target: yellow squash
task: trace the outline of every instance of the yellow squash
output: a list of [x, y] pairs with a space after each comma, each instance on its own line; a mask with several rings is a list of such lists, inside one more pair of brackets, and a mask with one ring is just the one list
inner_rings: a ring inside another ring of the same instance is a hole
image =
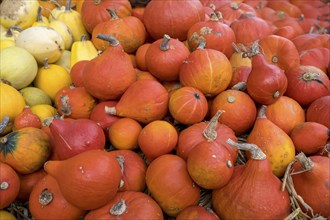
[[98, 51], [90, 40], [86, 39], [86, 35], [83, 35], [80, 41], [76, 41], [72, 44], [71, 53], [71, 67], [76, 63], [79, 61], [84, 60], [90, 60], [98, 56]]
[[37, 14], [39, 4], [38, 0], [3, 0], [1, 4], [0, 11], [0, 22], [4, 27], [8, 28], [11, 26], [18, 26], [23, 29], [25, 29], [32, 26], [32, 25], [35, 21]]
[[49, 22], [47, 17], [43, 16], [41, 12], [42, 10], [42, 6], [39, 6], [38, 9], [36, 21], [31, 25], [34, 26], [48, 26]]
[[5, 31], [0, 34], [0, 49], [2, 49], [8, 47], [15, 46], [16, 44], [15, 45], [16, 38], [22, 30], [20, 27], [16, 26], [11, 26]]

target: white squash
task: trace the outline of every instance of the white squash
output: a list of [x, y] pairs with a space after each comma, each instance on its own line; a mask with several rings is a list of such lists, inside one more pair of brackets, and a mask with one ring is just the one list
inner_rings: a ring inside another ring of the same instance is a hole
[[34, 26], [24, 30], [20, 33], [16, 39], [16, 46], [21, 47], [25, 49], [31, 53], [35, 58], [39, 64], [43, 64], [44, 60], [47, 58], [49, 63], [55, 63], [61, 56], [63, 52], [65, 45], [64, 41], [61, 35], [57, 31], [52, 28], [44, 26]]
[[25, 87], [32, 83], [37, 74], [38, 70], [38, 66], [35, 59], [28, 51], [23, 48], [12, 46], [13, 47], [8, 47], [1, 50], [0, 63], [1, 63], [0, 68], [0, 78], [9, 82], [11, 86], [17, 89], [20, 89]]
[[73, 42], [73, 37], [72, 33], [70, 29], [64, 22], [57, 20], [53, 20], [55, 19], [51, 20], [48, 26], [52, 28], [58, 32], [62, 37], [65, 43], [65, 48], [66, 50], [70, 50]]
[[0, 7], [0, 22], [4, 27], [8, 28], [11, 26], [18, 26], [23, 29], [29, 28], [35, 21], [36, 20], [38, 8], [40, 4], [39, 4], [38, 0], [2, 0]]

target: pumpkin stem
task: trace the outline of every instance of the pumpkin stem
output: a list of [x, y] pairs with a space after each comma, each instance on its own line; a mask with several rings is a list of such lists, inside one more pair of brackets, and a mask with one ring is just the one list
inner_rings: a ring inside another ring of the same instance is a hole
[[266, 159], [266, 155], [257, 145], [248, 143], [240, 143], [236, 142], [229, 138], [228, 138], [226, 142], [233, 147], [235, 147], [240, 150], [249, 151], [251, 154], [251, 158], [255, 160], [264, 160]]
[[48, 62], [48, 58], [46, 57], [44, 60], [44, 69], [49, 69], [50, 67]]
[[211, 3], [210, 2], [209, 6], [213, 11], [217, 9], [216, 8], [215, 4]]
[[107, 41], [111, 44], [109, 45], [114, 47], [119, 45], [119, 41], [114, 37], [109, 35], [103, 34], [99, 34], [95, 37], [100, 39], [103, 40]]
[[219, 21], [223, 19], [222, 13], [219, 11], [217, 11], [215, 12]]
[[61, 106], [61, 110], [63, 114], [63, 115], [67, 115], [67, 116], [72, 114], [72, 112], [69, 100], [69, 96], [67, 95], [63, 96], [60, 96]]
[[99, 5], [100, 4], [102, 0], [94, 0], [94, 5]]
[[111, 107], [105, 106], [105, 113], [112, 115], [116, 115], [116, 108], [115, 107]]
[[273, 98], [276, 99], [280, 96], [280, 92], [277, 90], [275, 93], [274, 91]]
[[106, 8], [106, 10], [110, 15], [110, 20], [114, 20], [119, 19], [119, 18], [116, 12], [114, 11], [116, 10], [112, 10], [108, 8]]
[[313, 163], [310, 158], [309, 158], [302, 152], [296, 155], [297, 162], [298, 161], [301, 165], [305, 171], [308, 171], [312, 169], [313, 167]]
[[65, 12], [70, 12], [71, 10], [71, 0], [68, 0], [66, 1]]
[[205, 49], [206, 45], [206, 41], [204, 37], [200, 36], [198, 39], [198, 44], [197, 49]]
[[126, 206], [125, 200], [121, 199], [121, 200], [112, 206], [110, 210], [110, 214], [113, 215], [119, 216], [123, 214], [126, 210], [127, 208], [127, 204]]
[[164, 36], [160, 45], [160, 50], [165, 51], [169, 50], [169, 48], [170, 48], [168, 44], [170, 40], [171, 39], [169, 35], [165, 34], [164, 35]]
[[230, 4], [230, 8], [234, 10], [238, 10], [239, 9], [239, 5], [235, 2], [233, 2]]
[[236, 100], [234, 96], [228, 96], [227, 98], [227, 102], [230, 103], [234, 103]]
[[0, 186], [0, 190], [5, 190], [9, 188], [9, 183], [6, 181], [2, 181], [4, 182], [1, 182]]
[[210, 21], [219, 21], [219, 19], [216, 13], [215, 12], [211, 12], [210, 15]]
[[247, 85], [246, 82], [239, 82], [233, 86], [232, 87], [231, 89], [234, 90], [242, 91], [246, 90]]
[[321, 84], [326, 88], [327, 88], [327, 87], [321, 79], [319, 78], [320, 74], [321, 73], [315, 72], [304, 72], [301, 77], [303, 80], [309, 82], [309, 81], [313, 81], [317, 82]]
[[39, 5], [37, 12], [37, 16], [36, 21], [38, 22], [42, 22], [43, 20], [42, 21], [42, 16], [41, 9], [42, 11], [42, 6]]
[[43, 190], [39, 196], [39, 203], [43, 206], [45, 206], [52, 202], [53, 198], [53, 194], [46, 188], [44, 189]]
[[258, 114], [258, 118], [268, 118], [266, 116], [266, 112], [267, 106], [266, 105], [262, 105], [260, 109]]
[[80, 41], [83, 42], [83, 41], [87, 41], [87, 39], [88, 39], [86, 34], [82, 34], [84, 35], [81, 35]]
[[[119, 164], [122, 175], [124, 172], [124, 164], [125, 160], [124, 156], [118, 155], [115, 157]], [[121, 179], [120, 182], [119, 188], [123, 187], [124, 183], [123, 179]]]
[[218, 110], [214, 116], [212, 117], [207, 126], [203, 131], [203, 135], [207, 140], [208, 141], [214, 141], [216, 139], [217, 135], [216, 128], [218, 124], [218, 120], [220, 116], [223, 112], [226, 112], [223, 110]]
[[[4, 115], [4, 116], [2, 120], [1, 122], [0, 120], [0, 133], [2, 133], [8, 125], [9, 123], [9, 116], [8, 115]], [[1, 141], [2, 143], [2, 138]]]
[[20, 32], [24, 29], [19, 28], [21, 27], [15, 26], [10, 26], [6, 32], [5, 35], [7, 37], [12, 37], [13, 35], [13, 30], [15, 30]]

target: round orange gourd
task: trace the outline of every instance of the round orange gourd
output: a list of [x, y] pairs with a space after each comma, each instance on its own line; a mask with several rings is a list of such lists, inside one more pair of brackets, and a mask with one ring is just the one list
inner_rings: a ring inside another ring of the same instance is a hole
[[37, 170], [42, 167], [44, 163], [48, 158], [50, 154], [50, 144], [48, 135], [42, 130], [38, 128], [31, 127], [27, 127], [16, 131], [14, 131], [0, 138], [0, 161], [8, 164], [14, 168], [18, 173], [25, 174], [31, 173]]
[[145, 56], [146, 52], [151, 44], [152, 43], [145, 43], [139, 47], [136, 51], [135, 56], [136, 54], [136, 60], [137, 68], [143, 71], [147, 71], [148, 70], [146, 65]]
[[21, 175], [19, 175], [20, 181], [20, 189], [18, 194], [17, 197], [18, 200], [23, 201], [25, 202], [29, 200], [30, 194], [32, 190], [39, 180], [43, 178], [46, 174], [46, 173], [43, 168], [29, 174]]
[[12, 203], [16, 198], [19, 192], [20, 184], [20, 180], [18, 175], [14, 169], [10, 166], [9, 165], [2, 162], [0, 162], [0, 171], [1, 169], [0, 176], [0, 195], [1, 199], [0, 200], [0, 209], [3, 209]]
[[68, 202], [65, 198], [61, 192], [58, 184], [55, 178], [47, 174], [44, 177], [37, 181], [37, 182], [33, 188], [29, 197], [29, 209], [32, 215], [36, 220], [47, 219], [54, 219], [52, 220], [61, 219], [77, 219], [84, 216], [85, 210], [76, 207]]
[[133, 119], [129, 118], [120, 118], [112, 124], [109, 128], [108, 136], [111, 143], [116, 149], [127, 150], [132, 150], [137, 148], [138, 146], [138, 137], [142, 129], [142, 127], [139, 122]]
[[[166, 214], [173, 217], [177, 216], [180, 211], [189, 206], [193, 205], [197, 205], [200, 195], [200, 188], [192, 180], [187, 170], [187, 166], [185, 160], [176, 155], [170, 154], [166, 154], [157, 158], [148, 166], [146, 174], [146, 182], [148, 189], [152, 196]], [[173, 184], [173, 179], [175, 181]]]
[[69, 203], [84, 210], [92, 210], [103, 206], [114, 197], [117, 192], [121, 177], [121, 171], [118, 163], [114, 156], [102, 150], [88, 150], [65, 160], [59, 161], [52, 160], [45, 163], [44, 168], [47, 173], [55, 178], [63, 195]]
[[138, 138], [138, 144], [140, 148], [145, 155], [149, 163], [158, 157], [165, 154], [169, 153], [175, 149], [178, 139], [178, 133], [175, 127], [170, 123], [166, 121], [162, 120], [155, 120], [146, 125], [141, 131]]
[[215, 115], [218, 110], [222, 110], [224, 111], [219, 118], [219, 122], [228, 126], [234, 131], [237, 136], [241, 135], [248, 131], [253, 125], [257, 115], [257, 110], [256, 105], [252, 98], [246, 93], [238, 90], [229, 89], [222, 92], [216, 96], [213, 100], [211, 107], [211, 116]]
[[205, 117], [208, 111], [208, 105], [207, 100], [203, 93], [197, 89], [193, 87], [181, 87], [174, 91], [171, 95], [169, 101], [169, 111], [173, 118], [180, 123], [185, 124], [194, 124], [202, 121]]
[[57, 108], [59, 114], [64, 116], [65, 117], [74, 118], [72, 119], [85, 118], [89, 118], [91, 113], [91, 112], [95, 106], [97, 101], [93, 96], [88, 93], [84, 87], [66, 86], [62, 88], [56, 93], [56, 95], [54, 101], [55, 105]]
[[208, 207], [204, 207], [199, 205], [194, 205], [196, 206], [190, 206], [184, 209], [177, 215], [176, 220], [197, 220], [201, 219], [208, 220], [220, 220], [220, 219], [217, 215], [212, 209]]
[[183, 86], [189, 86], [194, 87], [201, 91], [206, 97], [213, 97], [223, 91], [227, 88], [231, 80], [232, 76], [232, 68], [230, 62], [226, 56], [222, 52], [212, 49], [208, 49], [205, 44], [205, 43], [202, 39], [198, 47], [195, 51], [191, 52], [187, 59], [182, 63], [180, 70], [179, 78], [180, 82]]
[[305, 121], [305, 113], [304, 109], [300, 106], [298, 102], [291, 98], [286, 96], [282, 96], [275, 102], [267, 106], [266, 113], [267, 118], [283, 130], [289, 135], [292, 130], [296, 125], [301, 123]]
[[330, 121], [328, 120], [330, 116], [330, 111], [329, 113], [330, 105], [330, 95], [326, 95], [328, 96], [323, 96], [317, 99], [311, 103], [307, 109], [306, 114], [306, 121], [317, 122], [326, 126], [329, 128], [330, 128]]
[[26, 106], [22, 112], [16, 116], [14, 122], [14, 126], [13, 130], [18, 130], [25, 127], [30, 127], [41, 128], [42, 124], [40, 119], [38, 115], [34, 114], [31, 110], [29, 106]]

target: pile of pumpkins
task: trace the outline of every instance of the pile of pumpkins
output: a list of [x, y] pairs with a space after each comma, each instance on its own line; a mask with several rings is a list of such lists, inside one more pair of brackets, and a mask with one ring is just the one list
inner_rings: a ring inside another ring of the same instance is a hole
[[24, 218], [43, 219], [245, 219], [293, 219], [330, 218], [330, 67], [329, 2], [321, 0], [163, 0], [140, 1], [118, 0], [2, 0], [0, 7], [0, 194], [0, 219], [20, 219], [22, 214], [17, 212], [17, 204], [25, 204], [29, 211]]

